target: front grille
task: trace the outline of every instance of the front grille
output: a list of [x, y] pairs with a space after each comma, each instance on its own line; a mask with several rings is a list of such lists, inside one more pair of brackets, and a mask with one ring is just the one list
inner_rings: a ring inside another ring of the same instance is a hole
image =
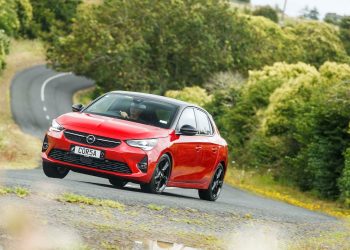
[[76, 142], [87, 145], [91, 145], [95, 146], [108, 148], [112, 148], [116, 147], [121, 144], [121, 141], [119, 140], [109, 138], [93, 135], [95, 137], [95, 141], [93, 143], [89, 143], [87, 142], [87, 138], [90, 134], [80, 132], [69, 130], [65, 130], [64, 133], [65, 137], [70, 140]]
[[52, 149], [49, 154], [49, 157], [60, 161], [79, 165], [93, 168], [103, 170], [115, 172], [126, 173], [130, 174], [132, 172], [131, 171], [127, 164], [122, 162], [115, 161], [104, 159], [100, 159], [82, 156], [72, 153], [71, 152], [58, 149]]

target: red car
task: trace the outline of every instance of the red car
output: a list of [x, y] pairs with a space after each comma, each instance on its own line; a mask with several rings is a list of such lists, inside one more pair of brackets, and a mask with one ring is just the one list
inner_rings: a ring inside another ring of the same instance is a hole
[[115, 91], [101, 96], [85, 108], [82, 104], [72, 105], [73, 112], [65, 114], [52, 121], [52, 125], [45, 136], [42, 149], [43, 169], [46, 176], [53, 178], [64, 178], [71, 171], [107, 178], [111, 184], [117, 187], [123, 187], [129, 182], [139, 183], [143, 191], [153, 193], [161, 193], [166, 186], [198, 189], [199, 197], [206, 200], [215, 201], [219, 196], [227, 166], [228, 149], [225, 141], [220, 135], [210, 114], [200, 107], [184, 102], [160, 96], [133, 92]]

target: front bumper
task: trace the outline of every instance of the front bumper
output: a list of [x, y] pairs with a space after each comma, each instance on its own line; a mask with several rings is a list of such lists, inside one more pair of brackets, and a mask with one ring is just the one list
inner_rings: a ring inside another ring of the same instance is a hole
[[[55, 164], [67, 166], [73, 170], [92, 174], [93, 175], [101, 175], [109, 177], [117, 177], [139, 183], [148, 183], [151, 179], [159, 155], [156, 148], [150, 151], [145, 151], [141, 149], [129, 146], [123, 140], [119, 146], [112, 148], [106, 148], [93, 146], [79, 143], [66, 138], [63, 132], [48, 131], [46, 135], [46, 140], [48, 144], [47, 149], [43, 149], [42, 156], [42, 160], [48, 162]], [[70, 152], [72, 145], [96, 149], [104, 151], [105, 154], [104, 159], [95, 159], [76, 155]], [[142, 172], [137, 165], [143, 160], [144, 163], [145, 157], [147, 158], [148, 167], [147, 168], [147, 172]]]

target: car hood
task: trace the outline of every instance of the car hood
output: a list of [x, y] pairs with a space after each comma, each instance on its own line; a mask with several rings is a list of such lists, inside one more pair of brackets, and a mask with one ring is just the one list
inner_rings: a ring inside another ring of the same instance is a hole
[[93, 114], [82, 113], [74, 112], [61, 115], [57, 120], [64, 128], [91, 134], [100, 135], [100, 136], [124, 140], [129, 139], [136, 139], [159, 138], [168, 136], [170, 131], [167, 129], [159, 128], [152, 126], [134, 122]]

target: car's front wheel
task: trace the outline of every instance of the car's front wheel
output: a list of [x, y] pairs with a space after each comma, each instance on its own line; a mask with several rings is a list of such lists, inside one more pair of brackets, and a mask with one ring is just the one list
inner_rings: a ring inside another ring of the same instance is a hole
[[52, 178], [57, 178], [62, 179], [68, 174], [70, 170], [67, 168], [63, 166], [56, 165], [48, 162], [43, 161], [42, 167], [43, 165], [43, 170], [46, 176]]
[[121, 179], [111, 178], [110, 177], [109, 181], [113, 186], [117, 188], [121, 188], [125, 186], [125, 185], [129, 182]]
[[224, 168], [222, 164], [219, 164], [214, 174], [208, 189], [202, 190], [198, 190], [198, 192], [200, 199], [211, 201], [213, 201], [217, 200], [221, 192], [222, 186], [223, 186], [224, 172]]
[[170, 177], [171, 167], [171, 161], [170, 157], [166, 154], [165, 154], [163, 155], [162, 155], [158, 162], [150, 182], [146, 184], [140, 184], [141, 190], [145, 192], [152, 193], [157, 193], [159, 194], [163, 192], [166, 187], [168, 181]]

